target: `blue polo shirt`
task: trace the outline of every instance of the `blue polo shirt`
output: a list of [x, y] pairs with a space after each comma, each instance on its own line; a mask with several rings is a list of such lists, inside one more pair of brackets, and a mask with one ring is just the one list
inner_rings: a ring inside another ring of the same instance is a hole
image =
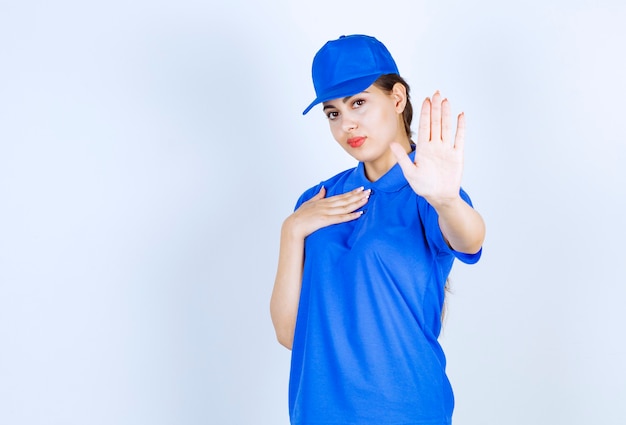
[[[296, 208], [316, 194], [323, 184], [329, 196], [345, 193], [361, 186], [373, 189], [364, 214], [356, 220], [319, 229], [306, 238], [302, 287], [292, 352], [289, 398], [291, 424], [297, 425], [365, 425], [450, 424], [454, 402], [452, 390], [445, 372], [446, 359], [437, 338], [440, 332], [445, 283], [455, 257], [466, 263], [475, 263], [480, 257], [480, 252], [472, 255], [456, 252], [447, 245], [440, 230], [436, 211], [409, 186], [397, 164], [376, 182], [370, 182], [365, 176], [363, 162], [356, 167], [339, 174], [305, 192], [298, 201]], [[469, 198], [461, 189], [462, 198], [471, 205]]]

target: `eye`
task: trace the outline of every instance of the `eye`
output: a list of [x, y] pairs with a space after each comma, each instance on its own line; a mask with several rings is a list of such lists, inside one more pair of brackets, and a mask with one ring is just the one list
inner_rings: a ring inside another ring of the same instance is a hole
[[365, 100], [363, 99], [358, 99], [354, 101], [352, 105], [354, 107], [358, 107], [362, 106], [365, 102]]
[[339, 113], [336, 111], [331, 111], [326, 114], [328, 119], [330, 120], [334, 120], [338, 117]]

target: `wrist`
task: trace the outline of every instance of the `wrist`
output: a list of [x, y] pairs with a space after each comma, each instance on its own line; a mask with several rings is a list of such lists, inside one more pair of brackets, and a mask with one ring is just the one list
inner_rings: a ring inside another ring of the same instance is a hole
[[459, 208], [464, 206], [465, 202], [460, 195], [449, 197], [426, 198], [429, 204], [437, 211], [439, 215], [448, 211], [455, 210]]

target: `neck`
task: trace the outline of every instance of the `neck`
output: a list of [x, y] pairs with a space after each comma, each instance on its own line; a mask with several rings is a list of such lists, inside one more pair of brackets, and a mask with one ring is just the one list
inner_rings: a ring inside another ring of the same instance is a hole
[[[397, 160], [391, 149], [387, 149], [385, 154], [373, 161], [364, 162], [364, 166], [365, 174], [369, 181], [374, 182], [376, 181], [389, 171], [397, 162]], [[407, 137], [399, 142], [404, 148], [408, 155], [412, 150], [411, 142]]]

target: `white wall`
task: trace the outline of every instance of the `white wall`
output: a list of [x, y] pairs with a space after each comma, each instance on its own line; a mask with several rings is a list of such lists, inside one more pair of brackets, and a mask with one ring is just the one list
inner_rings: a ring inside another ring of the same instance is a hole
[[354, 163], [333, 141], [319, 109], [302, 118], [301, 112], [314, 96], [309, 73], [312, 56], [323, 43], [342, 34], [364, 33], [376, 36], [392, 51], [417, 103], [439, 88], [458, 112], [465, 110], [468, 122], [465, 186], [489, 225], [483, 258], [477, 266], [456, 265], [448, 318], [443, 339], [457, 401], [455, 424], [625, 424], [626, 368], [622, 325], [626, 322], [624, 242], [625, 85], [623, 52], [625, 7], [618, 1], [499, 2], [427, 1], [266, 2], [236, 1], [113, 2], [4, 2], [0, 12], [0, 424], [286, 424], [289, 353], [275, 342], [267, 308], [276, 264], [279, 226], [302, 191]]

